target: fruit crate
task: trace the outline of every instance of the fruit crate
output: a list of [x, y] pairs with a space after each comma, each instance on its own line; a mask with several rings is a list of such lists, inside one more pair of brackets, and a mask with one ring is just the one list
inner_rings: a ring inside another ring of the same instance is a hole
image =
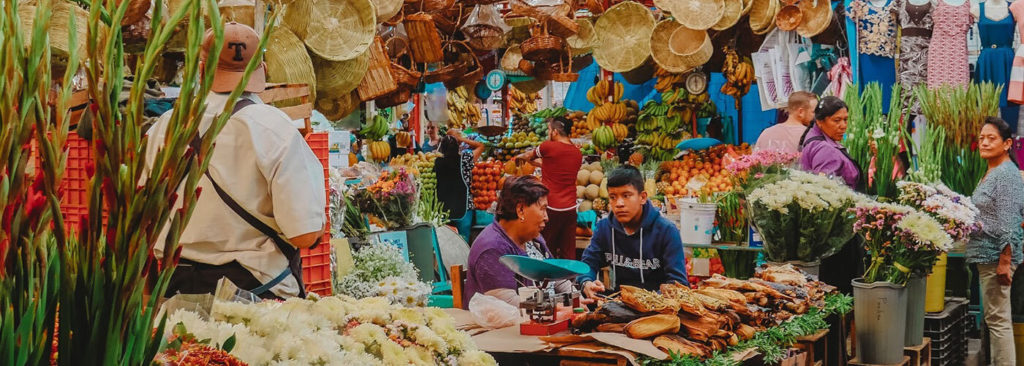
[[[305, 249], [301, 250], [303, 274], [303, 279], [307, 292], [314, 292], [320, 295], [327, 296], [332, 295], [330, 253], [330, 233], [327, 229], [319, 245], [311, 250]], [[319, 132], [306, 135], [305, 140], [324, 168], [324, 181], [327, 199], [325, 210], [325, 215], [328, 221], [327, 227], [330, 228], [330, 212], [329, 197], [330, 193], [329, 174], [329, 138], [327, 132]]]
[[967, 316], [968, 310], [968, 300], [965, 298], [946, 298], [946, 302], [943, 312], [927, 313], [925, 316], [925, 332], [934, 335], [941, 335], [945, 333], [955, 326], [961, 328], [961, 331], [967, 331], [962, 320]]
[[962, 364], [966, 356], [968, 344], [966, 335], [970, 322], [970, 316], [968, 312], [968, 300], [964, 298], [947, 298], [944, 311], [936, 313], [927, 313], [925, 321], [925, 336], [932, 338], [932, 365], [941, 366]]

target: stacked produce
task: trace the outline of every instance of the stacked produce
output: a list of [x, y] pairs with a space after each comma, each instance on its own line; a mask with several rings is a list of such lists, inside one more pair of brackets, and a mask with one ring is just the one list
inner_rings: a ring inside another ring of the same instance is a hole
[[395, 157], [388, 163], [393, 167], [398, 167], [402, 166], [407, 167], [412, 174], [417, 177], [420, 184], [424, 189], [432, 189], [436, 187], [437, 179], [433, 170], [434, 162], [441, 154], [437, 151], [428, 153], [406, 154]]
[[455, 89], [448, 90], [447, 97], [447, 111], [449, 122], [448, 127], [462, 130], [468, 126], [474, 125], [483, 118], [480, 108], [474, 101], [464, 85]]
[[731, 191], [734, 183], [731, 178], [731, 174], [724, 168], [723, 159], [728, 155], [732, 157], [750, 154], [751, 147], [745, 143], [739, 146], [727, 145], [721, 145], [686, 155], [681, 160], [662, 163], [659, 181], [660, 190], [666, 197], [696, 196]]
[[608, 204], [607, 179], [605, 177], [604, 170], [598, 161], [593, 163], [583, 165], [577, 175], [577, 197], [582, 200], [577, 210], [581, 212], [592, 210], [604, 211], [607, 210]]
[[587, 114], [585, 126], [577, 131], [581, 136], [589, 130], [593, 133], [596, 147], [602, 150], [608, 149], [623, 141], [630, 133], [628, 126], [636, 121], [639, 107], [635, 101], [628, 100], [622, 101], [623, 84], [601, 80], [587, 92], [587, 99], [596, 106]]
[[514, 159], [507, 161], [504, 165], [504, 174], [511, 176], [517, 176], [532, 175], [536, 171], [536, 167], [533, 164], [525, 162], [518, 162]]
[[689, 134], [685, 131], [687, 126], [685, 122], [689, 115], [689, 109], [669, 105], [665, 103], [660, 104], [652, 101], [646, 104], [641, 112], [636, 124], [637, 137], [634, 143], [653, 160], [660, 161], [672, 160], [679, 151], [675, 148], [684, 138], [688, 138]]
[[725, 48], [725, 54], [726, 54], [722, 69], [722, 72], [726, 79], [726, 83], [722, 86], [721, 91], [724, 94], [733, 96], [735, 100], [736, 109], [740, 111], [741, 102], [741, 98], [748, 93], [751, 85], [756, 79], [752, 63], [740, 58], [735, 49], [729, 48]]
[[543, 139], [547, 138], [548, 130], [548, 126], [543, 119], [530, 117], [525, 115], [513, 115], [512, 132], [516, 133], [535, 134], [540, 138]]
[[382, 140], [389, 130], [389, 124], [386, 117], [378, 114], [372, 118], [364, 125], [359, 134], [365, 141], [369, 141], [366, 146], [369, 148], [371, 160], [379, 162], [385, 162], [391, 153], [390, 145], [385, 141]]
[[596, 311], [573, 320], [572, 325], [577, 332], [620, 332], [632, 338], [652, 340], [653, 344], [662, 350], [682, 356], [705, 358], [755, 337], [757, 332], [779, 325], [797, 315], [808, 313], [811, 309], [825, 307], [825, 296], [835, 292], [835, 287], [827, 285], [789, 265], [774, 267], [761, 267], [755, 277], [749, 280], [732, 279], [717, 274], [704, 281], [695, 289], [674, 283], [661, 285], [660, 293], [629, 286], [621, 286], [618, 298], [601, 304]]
[[492, 160], [479, 162], [473, 167], [472, 174], [471, 195], [473, 198], [473, 205], [475, 209], [482, 210], [488, 209], [497, 199], [497, 192], [503, 182], [503, 166], [501, 162]]
[[591, 155], [595, 155], [597, 154], [597, 150], [595, 146], [593, 144], [589, 143], [585, 143], [579, 148], [581, 148], [581, 152], [584, 156]]
[[519, 90], [513, 86], [508, 86], [508, 107], [511, 114], [516, 115], [529, 115], [537, 112], [538, 108], [537, 102], [540, 97], [538, 93], [531, 93], [527, 94]]
[[489, 156], [502, 161], [507, 161], [524, 152], [537, 146], [542, 142], [539, 136], [533, 132], [526, 133], [522, 132], [518, 132], [501, 137], [500, 140], [492, 145]]

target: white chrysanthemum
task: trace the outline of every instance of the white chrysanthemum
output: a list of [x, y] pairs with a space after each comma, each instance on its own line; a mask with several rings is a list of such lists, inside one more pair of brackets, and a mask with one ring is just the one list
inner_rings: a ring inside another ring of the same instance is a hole
[[418, 327], [413, 331], [412, 336], [413, 341], [426, 347], [441, 353], [448, 353], [448, 343], [432, 330], [426, 327]]
[[918, 243], [924, 244], [941, 251], [947, 251], [952, 247], [953, 241], [951, 237], [946, 233], [942, 225], [932, 217], [924, 213], [919, 212], [915, 212], [904, 216], [897, 224], [897, 227], [911, 234]]
[[477, 350], [465, 352], [458, 357], [458, 364], [461, 366], [492, 366], [497, 365], [496, 360], [489, 354], [485, 352]]

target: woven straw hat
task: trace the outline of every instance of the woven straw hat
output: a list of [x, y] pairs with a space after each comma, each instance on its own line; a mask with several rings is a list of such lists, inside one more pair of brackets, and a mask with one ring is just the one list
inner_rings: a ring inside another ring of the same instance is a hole
[[764, 34], [774, 28], [775, 17], [780, 7], [779, 0], [754, 0], [749, 13], [749, 23], [754, 34]]
[[711, 29], [716, 30], [724, 30], [733, 27], [739, 21], [743, 14], [744, 0], [724, 0], [724, 12], [719, 22], [712, 26]]
[[286, 28], [278, 27], [273, 30], [269, 38], [265, 55], [267, 81], [273, 83], [297, 83], [309, 85], [311, 98], [315, 100], [317, 78], [314, 72], [313, 63], [302, 42], [296, 35]]
[[706, 30], [700, 30], [690, 29], [684, 26], [679, 26], [670, 34], [668, 42], [669, 50], [680, 58], [681, 62], [686, 66], [693, 68], [707, 63], [710, 59], [713, 53], [713, 49], [712, 42]]
[[803, 15], [802, 21], [796, 28], [798, 35], [809, 38], [815, 36], [825, 31], [830, 24], [833, 16], [833, 11], [830, 1], [824, 0], [804, 0], [797, 3]]
[[314, 55], [312, 57], [314, 69], [316, 73], [316, 90], [318, 94], [322, 94], [334, 97], [349, 93], [358, 86], [368, 67], [369, 56], [369, 52], [364, 52], [364, 54], [350, 60], [337, 62], [323, 59]]
[[323, 114], [329, 121], [337, 121], [343, 119], [356, 110], [359, 106], [361, 101], [357, 94], [354, 92], [345, 93], [335, 97], [322, 96], [315, 101], [315, 109]]
[[776, 16], [776, 24], [779, 29], [786, 31], [791, 31], [797, 28], [798, 25], [801, 24], [802, 18], [802, 13], [800, 8], [794, 5], [786, 5], [780, 10]]
[[668, 4], [669, 10], [678, 22], [687, 28], [699, 30], [706, 30], [717, 24], [723, 17], [725, 10], [724, 0], [674, 0]]
[[570, 52], [573, 56], [587, 54], [591, 52], [593, 47], [597, 41], [597, 36], [592, 22], [587, 19], [576, 19], [575, 21], [579, 27], [578, 33], [565, 39], [570, 49]]
[[685, 58], [678, 55], [671, 51], [669, 47], [669, 40], [674, 31], [683, 26], [672, 20], [662, 20], [656, 26], [652, 34], [650, 41], [652, 56], [655, 62], [664, 69], [672, 73], [683, 73], [690, 70], [693, 67], [687, 63]]
[[369, 0], [313, 0], [311, 11], [309, 15], [305, 20], [308, 24], [304, 40], [306, 45], [312, 52], [327, 60], [336, 61], [344, 61], [362, 55], [373, 41], [376, 34], [376, 12]]
[[598, 39], [594, 47], [594, 59], [602, 68], [614, 72], [624, 72], [632, 70], [642, 65], [651, 54], [650, 45], [650, 38], [656, 23], [652, 13], [644, 6], [635, 2], [627, 1], [615, 5], [608, 9], [596, 22], [595, 29]]
[[393, 18], [401, 11], [404, 4], [403, 0], [372, 0], [376, 15], [377, 22], [384, 22]]
[[[85, 56], [85, 51], [88, 29], [88, 22], [89, 12], [67, 1], [53, 1], [50, 19], [49, 40], [52, 54], [61, 58], [67, 58], [72, 47], [69, 43], [69, 16], [75, 16], [75, 29], [77, 45], [75, 45], [77, 54], [80, 58]], [[21, 25], [22, 33], [25, 37], [25, 45], [31, 44], [32, 30], [37, 8], [34, 3], [22, 3], [17, 7]]]

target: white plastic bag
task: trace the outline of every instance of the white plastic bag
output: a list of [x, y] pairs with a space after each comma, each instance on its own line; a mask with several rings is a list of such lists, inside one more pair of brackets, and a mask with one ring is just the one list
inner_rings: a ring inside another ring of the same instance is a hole
[[491, 329], [498, 329], [516, 325], [520, 322], [520, 313], [517, 308], [495, 297], [477, 293], [471, 299], [469, 305], [469, 310], [472, 314], [476, 323], [483, 327]]

